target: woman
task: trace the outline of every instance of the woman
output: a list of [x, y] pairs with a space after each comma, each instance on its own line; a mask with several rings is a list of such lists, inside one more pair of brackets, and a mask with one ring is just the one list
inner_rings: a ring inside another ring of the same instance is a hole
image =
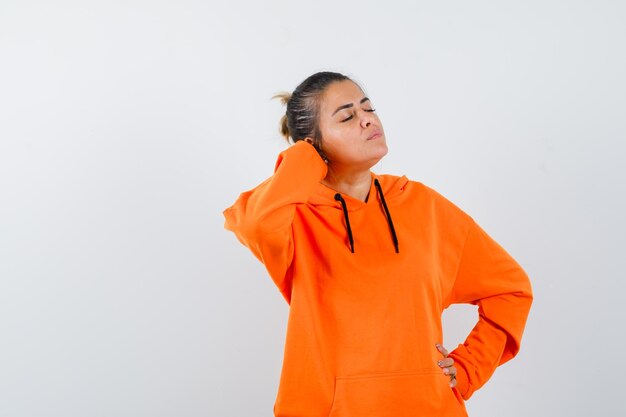
[[[515, 260], [467, 214], [430, 187], [402, 176], [384, 175], [369, 171], [388, 152], [383, 126], [360, 86], [343, 74], [322, 71], [305, 79], [292, 94], [280, 95], [288, 108], [281, 122], [281, 133], [295, 143], [279, 154], [272, 176], [251, 190], [243, 192], [232, 206], [224, 211], [225, 225], [265, 266], [290, 307], [282, 370], [274, 411], [275, 416], [386, 417], [423, 416], [467, 416], [464, 402], [489, 379], [497, 367], [517, 355], [533, 296], [528, 276]], [[479, 320], [464, 343], [449, 353], [442, 345], [441, 312], [452, 303], [478, 304]]]

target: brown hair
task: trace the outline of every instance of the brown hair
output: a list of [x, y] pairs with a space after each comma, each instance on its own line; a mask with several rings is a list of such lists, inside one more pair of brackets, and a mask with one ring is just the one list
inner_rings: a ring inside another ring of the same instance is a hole
[[320, 151], [322, 142], [321, 133], [319, 127], [319, 115], [320, 99], [325, 90], [331, 83], [346, 80], [354, 81], [347, 76], [340, 73], [332, 72], [318, 72], [305, 79], [292, 93], [284, 92], [275, 95], [271, 98], [279, 98], [286, 107], [286, 113], [281, 118], [279, 131], [289, 143], [290, 138], [293, 143], [309, 137], [313, 140], [313, 145]]

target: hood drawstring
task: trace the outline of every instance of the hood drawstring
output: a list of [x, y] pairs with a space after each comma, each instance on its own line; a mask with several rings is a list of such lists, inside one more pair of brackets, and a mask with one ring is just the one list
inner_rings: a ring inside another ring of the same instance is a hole
[[380, 196], [387, 218], [390, 228], [395, 248], [396, 253], [399, 253], [399, 246], [397, 236], [395, 230], [390, 213], [386, 204], [382, 190], [378, 179], [374, 179], [374, 183]]
[[354, 244], [352, 232], [349, 221], [348, 213], [347, 208], [345, 201], [339, 192], [334, 195], [335, 199], [340, 201], [342, 206], [347, 228], [349, 240], [351, 248], [351, 252], [354, 253]]
[[[395, 252], [399, 254], [399, 246], [397, 237], [390, 213], [388, 208], [378, 179], [374, 179], [374, 183], [376, 187], [378, 195], [380, 196], [387, 219], [391, 232], [393, 241], [395, 248]], [[344, 199], [340, 193], [336, 193], [334, 197], [336, 201], [337, 200], [341, 202], [347, 229], [349, 241], [350, 242], [351, 252], [354, 253], [354, 243], [353, 236], [350, 224], [346, 203]]]

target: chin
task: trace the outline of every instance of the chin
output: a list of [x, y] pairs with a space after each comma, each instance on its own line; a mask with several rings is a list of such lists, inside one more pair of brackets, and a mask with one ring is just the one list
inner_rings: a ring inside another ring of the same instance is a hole
[[376, 154], [376, 156], [379, 160], [383, 158], [388, 152], [388, 148], [386, 143], [385, 143], [381, 145]]
[[370, 168], [371, 168], [380, 162], [384, 157], [387, 153], [386, 151], [376, 157], [372, 158], [371, 162], [370, 163]]

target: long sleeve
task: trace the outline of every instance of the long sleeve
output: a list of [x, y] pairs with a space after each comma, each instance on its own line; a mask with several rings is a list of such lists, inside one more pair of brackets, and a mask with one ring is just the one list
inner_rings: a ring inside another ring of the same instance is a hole
[[528, 276], [518, 263], [471, 218], [470, 223], [453, 286], [444, 301], [445, 306], [456, 303], [468, 303], [478, 306], [479, 320], [462, 345], [461, 344], [448, 355], [454, 359], [457, 370], [457, 390], [466, 401], [473, 393], [486, 383], [497, 367], [511, 359], [518, 353], [523, 333], [533, 298], [531, 286]]
[[264, 264], [270, 275], [288, 303], [290, 303], [291, 291], [290, 267], [293, 257], [292, 224], [297, 204], [304, 204], [327, 172], [327, 167], [313, 145], [303, 141], [299, 141], [279, 154], [274, 169], [274, 174], [256, 187], [241, 194], [232, 206], [224, 210], [225, 228], [235, 233], [239, 241], [251, 250], [254, 255]]

